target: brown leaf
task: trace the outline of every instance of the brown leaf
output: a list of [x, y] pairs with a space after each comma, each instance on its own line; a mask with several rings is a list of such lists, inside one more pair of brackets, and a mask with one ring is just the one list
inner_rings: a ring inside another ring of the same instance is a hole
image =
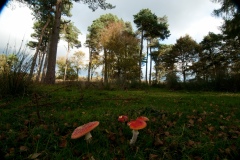
[[168, 136], [171, 134], [168, 132], [164, 132], [165, 135]]
[[190, 146], [192, 146], [196, 143], [194, 141], [190, 140], [189, 139], [188, 144]]
[[202, 158], [198, 156], [196, 156], [195, 155], [194, 160], [202, 160]]
[[41, 155], [41, 153], [34, 153], [32, 154], [31, 154], [27, 157], [30, 159], [35, 159]]
[[152, 160], [157, 158], [159, 156], [155, 154], [150, 154], [149, 156], [149, 160]]
[[210, 132], [214, 131], [215, 129], [213, 126], [209, 126], [208, 129]]
[[172, 127], [174, 124], [170, 121], [168, 121], [167, 124], [167, 126]]
[[60, 142], [59, 143], [59, 147], [64, 148], [67, 146], [67, 140], [65, 138], [61, 138]]
[[201, 123], [202, 122], [202, 118], [199, 118], [197, 121]]
[[226, 148], [225, 151], [225, 153], [230, 154], [231, 152], [230, 148]]
[[155, 145], [156, 146], [163, 145], [164, 144], [162, 140], [161, 141], [158, 134], [155, 138], [154, 146]]
[[220, 129], [224, 130], [226, 127], [224, 126], [220, 126]]
[[26, 119], [25, 121], [24, 119], [24, 125], [28, 125], [31, 121]]
[[190, 119], [189, 122], [191, 125], [194, 125], [194, 120], [192, 119]]
[[28, 147], [24, 146], [20, 146], [19, 150], [21, 151], [19, 152], [24, 152], [28, 150]]

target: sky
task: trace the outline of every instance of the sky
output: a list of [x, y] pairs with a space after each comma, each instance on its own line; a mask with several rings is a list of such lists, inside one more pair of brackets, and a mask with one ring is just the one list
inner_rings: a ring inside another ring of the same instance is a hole
[[[111, 13], [126, 21], [131, 22], [134, 30], [136, 31], [136, 27], [133, 21], [133, 15], [137, 14], [142, 9], [148, 8], [159, 17], [166, 15], [168, 19], [169, 28], [171, 35], [169, 38], [161, 42], [165, 44], [175, 44], [177, 39], [184, 35], [188, 34], [199, 43], [209, 32], [220, 33], [218, 27], [222, 25], [222, 19], [213, 16], [212, 13], [214, 9], [220, 8], [220, 4], [213, 3], [209, 0], [139, 0], [107, 0], [105, 1], [116, 6], [116, 8], [109, 10], [103, 10], [99, 9], [94, 12], [91, 11], [86, 4], [80, 3], [74, 3], [74, 6], [72, 10], [72, 16], [70, 19], [81, 32], [83, 34], [79, 36], [79, 40], [84, 44], [88, 26], [90, 26], [94, 20], [107, 13]], [[18, 49], [22, 41], [25, 43], [30, 40], [32, 40], [30, 36], [33, 31], [32, 27], [34, 22], [31, 12], [26, 6], [20, 6], [17, 4], [14, 8], [10, 7], [4, 7], [0, 15], [0, 37], [1, 41], [0, 46], [0, 53], [3, 53], [8, 43], [10, 47]], [[58, 56], [64, 56], [66, 53], [66, 43], [62, 41], [58, 45]], [[83, 47], [79, 49], [86, 53], [86, 61], [88, 58], [88, 49]], [[73, 49], [70, 55], [74, 53], [77, 49]], [[35, 51], [28, 51], [31, 53]]]

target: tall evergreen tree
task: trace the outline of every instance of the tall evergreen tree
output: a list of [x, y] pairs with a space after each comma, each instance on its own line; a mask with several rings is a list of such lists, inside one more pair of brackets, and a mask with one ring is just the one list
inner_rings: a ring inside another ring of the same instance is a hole
[[48, 62], [48, 66], [46, 75], [45, 79], [45, 83], [50, 84], [54, 84], [55, 82], [55, 71], [56, 61], [57, 49], [60, 31], [61, 17], [66, 10], [70, 9], [71, 4], [72, 6], [73, 1], [78, 2], [83, 2], [84, 4], [88, 4], [89, 8], [93, 10], [94, 12], [99, 7], [103, 9], [111, 9], [115, 7], [110, 4], [105, 2], [105, 0], [53, 0], [49, 1], [43, 0], [30, 0], [32, 1], [26, 0], [15, 0], [23, 3], [27, 3], [30, 7], [35, 9], [39, 7], [39, 5], [50, 3], [51, 3], [50, 8], [47, 4], [45, 10], [40, 10], [43, 12], [48, 12], [52, 14], [54, 14], [53, 26], [52, 28], [50, 44]]

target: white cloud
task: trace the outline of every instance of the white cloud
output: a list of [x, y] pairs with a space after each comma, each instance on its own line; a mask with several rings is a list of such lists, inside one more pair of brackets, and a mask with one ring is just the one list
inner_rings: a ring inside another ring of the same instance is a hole
[[4, 8], [0, 16], [0, 32], [1, 40], [0, 49], [6, 47], [7, 43], [9, 43], [10, 47], [14, 47], [15, 46], [17, 50], [21, 44], [22, 40], [26, 41], [24, 42], [31, 40], [30, 36], [33, 31], [32, 27], [33, 25], [32, 17], [31, 12], [27, 7], [20, 7], [22, 8], [17, 7], [16, 9], [12, 10], [9, 8]]

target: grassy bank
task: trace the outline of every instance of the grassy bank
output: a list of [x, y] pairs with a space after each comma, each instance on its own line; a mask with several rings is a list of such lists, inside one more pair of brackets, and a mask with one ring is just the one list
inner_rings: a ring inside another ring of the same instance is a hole
[[[129, 160], [136, 159], [222, 159], [240, 159], [240, 94], [212, 92], [176, 92], [157, 89], [135, 90], [107, 90], [83, 89], [79, 86], [70, 86], [56, 85], [54, 86], [39, 86], [34, 88], [31, 94], [18, 98], [4, 99], [0, 100], [0, 146], [2, 154], [5, 159], [91, 159], [102, 160], [125, 159]], [[134, 119], [140, 116], [146, 116], [151, 120], [147, 122], [147, 127], [139, 132], [139, 136], [135, 145], [129, 145], [132, 133], [126, 124], [118, 122], [118, 115], [127, 115], [130, 119]], [[79, 139], [75, 140], [70, 139], [71, 134], [75, 128], [90, 121], [99, 121], [100, 123], [96, 129], [92, 131], [93, 138], [90, 144], [87, 144], [83, 137]]]

